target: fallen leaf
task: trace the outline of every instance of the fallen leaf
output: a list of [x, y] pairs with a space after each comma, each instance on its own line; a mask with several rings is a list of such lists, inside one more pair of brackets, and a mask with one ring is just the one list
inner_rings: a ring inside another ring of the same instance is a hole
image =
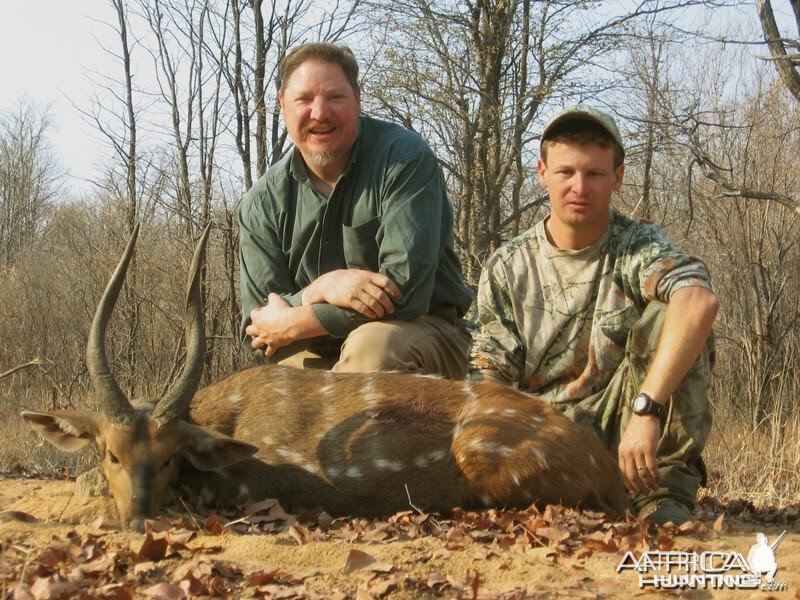
[[167, 540], [160, 538], [153, 538], [152, 534], [148, 533], [138, 553], [138, 557], [153, 561], [157, 561], [161, 560], [165, 557], [168, 546]]
[[332, 525], [333, 519], [329, 514], [323, 511], [317, 517], [317, 522], [319, 526], [323, 529], [327, 529]]
[[370, 530], [362, 536], [363, 541], [368, 542], [377, 542], [384, 541], [389, 535], [386, 531], [386, 526], [380, 526]]
[[309, 532], [307, 529], [296, 523], [289, 526], [288, 534], [296, 541], [298, 545], [303, 545], [306, 541], [307, 536]]
[[203, 525], [205, 530], [212, 535], [220, 535], [225, 532], [225, 528], [222, 523], [220, 519], [217, 515], [211, 515], [205, 519]]
[[158, 600], [182, 600], [186, 598], [186, 594], [180, 586], [167, 583], [159, 583], [140, 592], [146, 596], [154, 598]]
[[176, 530], [169, 530], [167, 539], [170, 543], [174, 543], [185, 544], [192, 540], [196, 537], [196, 532], [188, 529], [180, 529]]
[[376, 562], [376, 559], [370, 555], [362, 551], [353, 548], [348, 555], [344, 569], [344, 574], [346, 575], [356, 570], [364, 569], [366, 567]]
[[187, 597], [196, 596], [209, 596], [209, 589], [199, 580], [190, 573], [179, 583], [180, 588], [183, 590]]
[[565, 540], [570, 537], [570, 532], [556, 527], [540, 527], [535, 530], [536, 535], [547, 539], [552, 543], [557, 543]]
[[35, 600], [46, 600], [71, 597], [81, 589], [81, 585], [77, 583], [58, 581], [53, 577], [38, 577], [30, 589], [30, 593]]

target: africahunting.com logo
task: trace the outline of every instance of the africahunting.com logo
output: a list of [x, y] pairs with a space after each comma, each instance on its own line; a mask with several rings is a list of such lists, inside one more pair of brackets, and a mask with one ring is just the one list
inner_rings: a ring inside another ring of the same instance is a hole
[[711, 551], [701, 552], [662, 551], [644, 552], [637, 559], [633, 552], [627, 552], [617, 567], [617, 572], [625, 570], [636, 570], [639, 574], [639, 587], [658, 589], [761, 589], [765, 591], [786, 591], [787, 583], [778, 583], [774, 579], [778, 566], [774, 552], [787, 535], [786, 530], [769, 546], [767, 537], [762, 533], [757, 534], [755, 544], [751, 546], [746, 559], [740, 552]]

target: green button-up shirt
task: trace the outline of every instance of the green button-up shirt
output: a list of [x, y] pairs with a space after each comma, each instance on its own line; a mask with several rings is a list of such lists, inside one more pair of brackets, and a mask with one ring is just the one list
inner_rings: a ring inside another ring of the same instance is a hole
[[[265, 304], [269, 293], [279, 293], [293, 306], [300, 306], [302, 289], [324, 273], [343, 268], [364, 269], [385, 274], [395, 282], [403, 294], [391, 318], [409, 320], [425, 314], [451, 311], [461, 317], [468, 309], [473, 293], [464, 283], [460, 264], [453, 248], [453, 217], [437, 158], [420, 136], [400, 126], [362, 116], [357, 139], [349, 162], [328, 199], [313, 187], [300, 153], [295, 149], [266, 172], [245, 195], [239, 210], [240, 240], [240, 278], [243, 318], [240, 337], [247, 348], [250, 340], [244, 333], [250, 322], [249, 311]], [[334, 337], [343, 338], [357, 326], [370, 320], [357, 312], [322, 303], [312, 307], [323, 327]]]

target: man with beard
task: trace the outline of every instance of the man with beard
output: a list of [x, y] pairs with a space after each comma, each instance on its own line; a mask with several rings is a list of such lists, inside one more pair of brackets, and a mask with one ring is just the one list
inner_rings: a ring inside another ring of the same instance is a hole
[[346, 372], [386, 370], [433, 373], [459, 379], [465, 376], [470, 340], [461, 320], [472, 299], [453, 248], [453, 218], [439, 165], [429, 146], [416, 134], [399, 126], [362, 115], [357, 63], [349, 48], [326, 43], [309, 43], [293, 49], [282, 62], [279, 104], [294, 148], [268, 170], [245, 195], [239, 211], [243, 343], [272, 360], [298, 367], [321, 367]]

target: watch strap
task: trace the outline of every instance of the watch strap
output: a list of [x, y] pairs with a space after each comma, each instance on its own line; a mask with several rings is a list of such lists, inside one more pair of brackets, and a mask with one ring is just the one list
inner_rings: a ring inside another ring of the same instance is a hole
[[[663, 407], [655, 401], [647, 393], [641, 392], [635, 396], [632, 403], [632, 408], [634, 409], [634, 413], [638, 415], [652, 415], [660, 418], [663, 412]], [[637, 411], [635, 408], [635, 403], [636, 399], [642, 397], [646, 400], [645, 407]]]

